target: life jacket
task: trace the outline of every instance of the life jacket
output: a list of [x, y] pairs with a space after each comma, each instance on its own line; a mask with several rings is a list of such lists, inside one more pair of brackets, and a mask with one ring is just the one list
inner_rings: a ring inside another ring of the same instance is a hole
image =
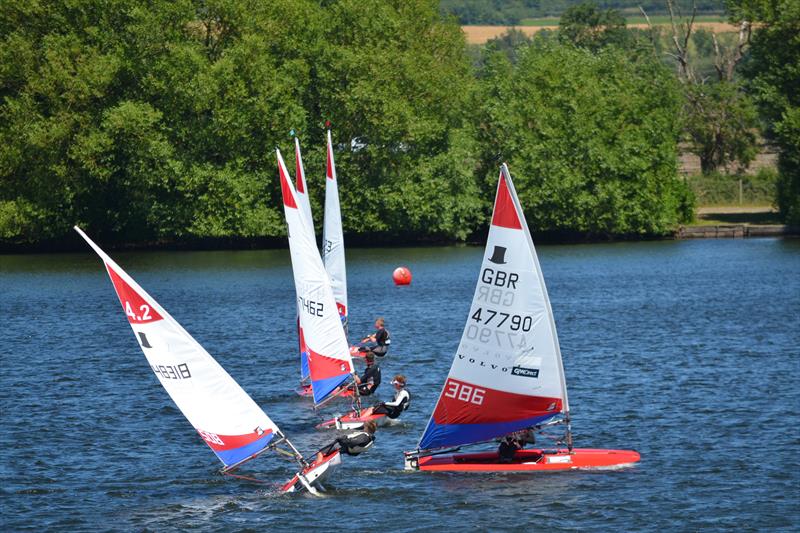
[[402, 390], [406, 392], [407, 395], [404, 401], [401, 402], [402, 408], [403, 411], [407, 410], [410, 405], [411, 401], [411, 396], [409, 391], [404, 388]]
[[391, 407], [391, 411], [386, 415], [391, 419], [395, 419], [400, 416], [402, 412], [408, 409], [411, 399], [411, 395], [406, 389], [402, 389], [398, 392], [398, 396], [404, 392], [406, 393], [401, 401], [397, 406]]

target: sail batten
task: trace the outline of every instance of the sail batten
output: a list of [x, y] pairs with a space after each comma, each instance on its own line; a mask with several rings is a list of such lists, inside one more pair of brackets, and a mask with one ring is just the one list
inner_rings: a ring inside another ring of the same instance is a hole
[[74, 228], [102, 259], [129, 323], [152, 370], [161, 384], [193, 427], [226, 467], [242, 462], [267, 447], [278, 430], [277, 426], [208, 352], [161, 306], [79, 228]]
[[482, 442], [542, 423], [568, 411], [566, 389], [560, 351], [551, 309], [540, 267], [524, 215], [507, 168], [503, 165], [500, 173], [491, 224], [478, 281], [465, 327], [449, 373], [435, 408], [418, 445], [420, 451]]
[[332, 290], [339, 314], [346, 331], [348, 314], [347, 284], [343, 233], [340, 204], [338, 189], [338, 180], [335, 167], [331, 131], [327, 130], [326, 184], [323, 233], [323, 263], [330, 277]]
[[315, 405], [321, 403], [353, 374], [353, 365], [347, 342], [331, 287], [331, 283], [308, 227], [308, 222], [297, 206], [296, 193], [291, 183], [280, 151], [276, 151], [281, 189], [284, 196], [284, 212], [288, 228], [291, 259], [296, 291], [302, 337], [306, 354]]

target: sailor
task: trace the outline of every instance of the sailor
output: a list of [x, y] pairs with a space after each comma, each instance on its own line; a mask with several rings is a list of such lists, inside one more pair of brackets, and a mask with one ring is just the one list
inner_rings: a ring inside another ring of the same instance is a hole
[[324, 456], [329, 455], [338, 449], [342, 453], [352, 456], [356, 456], [362, 453], [371, 447], [374, 442], [377, 426], [374, 421], [365, 421], [363, 431], [355, 432], [338, 438], [330, 444], [319, 450], [316, 457], [315, 463], [320, 463]]
[[385, 321], [383, 317], [376, 318], [375, 324], [376, 332], [363, 339], [361, 343], [370, 343], [359, 348], [359, 352], [368, 352], [380, 357], [385, 356], [388, 351], [391, 342], [389, 333], [385, 326]]
[[406, 387], [406, 378], [402, 375], [396, 375], [392, 381], [396, 392], [393, 400], [389, 402], [382, 402], [364, 411], [361, 416], [367, 416], [375, 414], [383, 414], [392, 420], [397, 418], [410, 406], [410, 394]]
[[380, 367], [376, 362], [374, 353], [367, 353], [365, 357], [366, 367], [363, 373], [359, 378], [358, 374], [354, 377], [355, 381], [358, 385], [359, 395], [364, 396], [372, 395], [381, 383], [381, 371]]
[[516, 452], [523, 447], [513, 434], [511, 434], [502, 439], [498, 448], [499, 462], [504, 463], [508, 463], [513, 462]]

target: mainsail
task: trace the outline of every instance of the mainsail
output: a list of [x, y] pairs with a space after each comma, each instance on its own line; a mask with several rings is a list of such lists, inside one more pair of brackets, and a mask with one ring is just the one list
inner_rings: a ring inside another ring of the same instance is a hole
[[[312, 241], [316, 242], [316, 237], [314, 231], [314, 227], [309, 196], [301, 153], [299, 139], [295, 137], [296, 184], [296, 190], [298, 203], [301, 210], [306, 219], [307, 223], [306, 227], [310, 233]], [[301, 382], [309, 379], [308, 354], [304, 342], [304, 338], [302, 330], [300, 327], [300, 305], [298, 300], [297, 322], [300, 359]]]
[[265, 449], [279, 432], [278, 427], [237, 383], [201, 345], [118, 265], [106, 254], [79, 228], [74, 228], [103, 260], [123, 309], [146, 358], [151, 368], [176, 405], [225, 466], [230, 469], [251, 458]]
[[419, 450], [456, 446], [486, 441], [539, 424], [561, 413], [568, 414], [568, 402], [562, 362], [554, 321], [541, 270], [526, 221], [505, 163], [501, 169], [492, 219], [479, 278], [467, 321], [456, 355], [436, 406], [418, 445]]
[[354, 371], [348, 345], [331, 288], [331, 283], [313, 239], [306, 226], [307, 222], [299, 210], [296, 195], [280, 152], [276, 150], [285, 215], [288, 227], [290, 250], [295, 284], [300, 310], [300, 328], [308, 355], [308, 361], [314, 400], [317, 405], [341, 385]]
[[337, 179], [334, 160], [331, 133], [328, 129], [327, 134], [327, 149], [326, 184], [322, 251], [324, 266], [330, 277], [330, 281], [338, 312], [346, 330], [348, 313], [346, 270], [343, 233]]

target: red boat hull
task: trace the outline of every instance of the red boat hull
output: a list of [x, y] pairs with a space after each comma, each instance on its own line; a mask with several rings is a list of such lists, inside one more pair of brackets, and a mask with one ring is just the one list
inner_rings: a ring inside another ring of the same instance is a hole
[[[313, 392], [311, 384], [301, 384], [295, 391], [298, 395], [302, 397], [313, 396]], [[350, 398], [354, 396], [354, 392], [351, 390], [347, 390], [337, 394], [337, 397], [346, 398]]]
[[419, 458], [417, 466], [412, 463], [408, 467], [428, 471], [494, 472], [551, 471], [558, 471], [599, 468], [610, 468], [630, 465], [640, 460], [640, 453], [630, 450], [582, 449], [573, 449], [572, 454], [565, 449], [553, 450], [531, 449], [518, 451], [512, 462], [499, 462], [498, 452], [466, 453], [428, 456]]

